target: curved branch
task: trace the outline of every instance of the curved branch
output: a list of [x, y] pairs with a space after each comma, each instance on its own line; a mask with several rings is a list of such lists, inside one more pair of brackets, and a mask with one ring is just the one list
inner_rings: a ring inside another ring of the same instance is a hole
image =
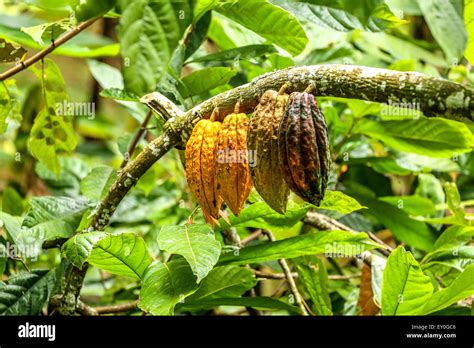
[[16, 74], [34, 64], [42, 59], [47, 55], [66, 42], [71, 39], [78, 34], [102, 17], [100, 15], [99, 17], [95, 17], [83, 22], [73, 29], [66, 33], [62, 36], [53, 42], [48, 46], [31, 57], [22, 62], [20, 62], [16, 65], [10, 69], [1, 74], [0, 75], [0, 82]]

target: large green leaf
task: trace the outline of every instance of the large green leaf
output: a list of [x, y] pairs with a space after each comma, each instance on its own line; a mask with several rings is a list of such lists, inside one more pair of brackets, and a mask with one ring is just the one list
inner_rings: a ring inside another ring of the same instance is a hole
[[119, 34], [121, 46], [121, 54], [124, 60], [124, 66], [123, 71], [126, 88], [137, 95], [142, 95], [155, 90], [166, 72], [168, 63], [179, 40], [185, 28], [192, 21], [191, 9], [187, 0], [179, 2], [168, 0], [157, 1], [151, 0], [138, 0], [128, 2], [120, 20]]
[[158, 261], [151, 264], [147, 269], [143, 278], [143, 282], [140, 294], [139, 308], [154, 315], [173, 315], [175, 306], [180, 302], [184, 302], [185, 298], [195, 292], [198, 286], [194, 275], [187, 261], [183, 257], [178, 256], [166, 264]]
[[296, 264], [296, 268], [299, 275], [299, 280], [312, 300], [314, 313], [319, 316], [322, 315], [332, 315], [332, 305], [327, 286], [328, 277], [326, 269], [323, 262], [315, 256], [309, 255], [293, 260]]
[[357, 16], [346, 10], [310, 3], [309, 2], [287, 2], [284, 7], [299, 17], [304, 18], [311, 22], [319, 25], [325, 27], [339, 31], [348, 31], [356, 29], [361, 29], [367, 31], [371, 31], [375, 32], [382, 31], [388, 28], [391, 28], [406, 22], [395, 17], [387, 8], [381, 8], [378, 12], [378, 16], [371, 16], [365, 21]]
[[471, 241], [474, 237], [474, 227], [464, 226], [451, 226], [444, 231], [438, 238], [435, 243], [433, 247], [433, 252], [441, 248], [445, 249], [449, 249], [457, 247], [465, 244]]
[[415, 153], [433, 157], [453, 157], [454, 155], [470, 151], [473, 145], [471, 132], [467, 126], [459, 122], [437, 118], [421, 118], [417, 120], [390, 121], [378, 122], [372, 120], [364, 119], [359, 122], [357, 127], [357, 131], [370, 137], [382, 141], [387, 145], [397, 150]]
[[409, 196], [392, 196], [380, 197], [380, 200], [388, 203], [401, 209], [407, 213], [411, 215], [430, 215], [436, 213], [436, 208], [432, 201], [427, 198], [416, 195]]
[[276, 260], [283, 258], [293, 258], [301, 256], [316, 254], [337, 255], [342, 255], [355, 257], [365, 251], [380, 247], [383, 247], [371, 241], [368, 237], [366, 233], [354, 233], [338, 230], [310, 233], [273, 242], [263, 243], [258, 245], [246, 247], [234, 253], [226, 253], [221, 256], [218, 264], [231, 264], [238, 265]]
[[63, 256], [69, 260], [73, 264], [78, 268], [82, 268], [82, 266], [87, 260], [95, 244], [108, 235], [107, 233], [103, 232], [90, 232], [86, 233], [79, 233], [70, 238], [67, 242], [63, 244], [62, 248], [62, 252]]
[[215, 2], [215, 10], [220, 13], [236, 22], [253, 31], [268, 40], [284, 49], [293, 55], [297, 55], [303, 51], [308, 41], [303, 28], [295, 16], [280, 7], [276, 6], [265, 0], [254, 0], [250, 1]]
[[44, 107], [36, 117], [28, 141], [29, 148], [33, 155], [58, 175], [61, 169], [58, 157], [61, 153], [71, 154], [77, 145], [77, 141], [72, 122], [72, 117], [77, 115], [70, 115], [67, 110], [70, 108], [63, 106], [68, 105], [69, 97], [66, 91], [65, 83], [58, 67], [53, 61], [49, 60], [45, 60], [44, 73], [42, 69], [34, 70], [37, 76], [41, 79], [45, 98], [44, 103]]
[[146, 269], [151, 263], [152, 259], [148, 252], [144, 239], [132, 233], [125, 233], [117, 235], [109, 235], [96, 243], [95, 244], [87, 260], [91, 265], [117, 275], [128, 276], [134, 278], [141, 279]]
[[430, 29], [431, 33], [445, 53], [449, 61], [456, 63], [463, 57], [467, 42], [467, 35], [462, 13], [458, 12], [455, 5], [455, 1], [423, 0], [417, 0], [418, 5]]
[[237, 297], [255, 286], [256, 280], [253, 272], [246, 268], [228, 265], [230, 266], [222, 266], [214, 268], [203, 280], [200, 285], [199, 289], [185, 300], [186, 304], [208, 299]]
[[422, 307], [431, 296], [433, 292], [433, 286], [429, 277], [423, 274], [420, 266], [409, 251], [407, 253], [401, 245], [392, 252], [387, 261], [383, 275], [382, 294], [382, 315], [416, 315], [420, 313]]
[[431, 250], [436, 238], [427, 225], [423, 222], [412, 219], [406, 212], [401, 209], [383, 201], [365, 196], [361, 195], [356, 198], [369, 209], [363, 211], [368, 215], [375, 217], [378, 221], [390, 229], [390, 230], [396, 238], [407, 243], [411, 246], [427, 251]]
[[457, 302], [470, 296], [474, 295], [474, 264], [467, 267], [453, 282], [450, 286], [434, 293], [422, 307], [420, 314], [428, 314], [445, 308]]
[[198, 95], [209, 92], [210, 90], [214, 88], [228, 83], [231, 78], [236, 75], [237, 71], [231, 68], [225, 67], [212, 67], [198, 70], [184, 77], [182, 81], [185, 87], [180, 87], [179, 90], [184, 97]]
[[86, 197], [92, 200], [97, 201], [101, 200], [107, 193], [110, 187], [116, 178], [116, 174], [113, 168], [105, 166], [98, 166], [100, 167], [93, 168], [91, 172], [82, 180], [80, 186], [82, 194]]
[[467, 47], [465, 53], [466, 58], [472, 63], [474, 62], [474, 0], [464, 0], [464, 21], [468, 36], [468, 42]]
[[158, 244], [159, 248], [173, 254], [177, 254], [182, 256], [187, 260], [191, 267], [199, 282], [205, 277], [218, 261], [221, 249], [221, 245], [215, 239], [212, 231], [208, 225], [194, 225], [174, 226], [163, 226], [158, 236]]
[[224, 61], [246, 59], [259, 57], [266, 54], [271, 53], [277, 52], [272, 45], [249, 45], [241, 47], [225, 50], [220, 52], [214, 53], [199, 57], [194, 58], [187, 62], [188, 63], [204, 62], [215, 61]]
[[265, 297], [252, 297], [230, 298], [224, 298], [206, 299], [198, 302], [188, 303], [186, 302], [178, 307], [182, 311], [187, 311], [207, 309], [211, 309], [220, 306], [238, 306], [251, 307], [264, 310], [282, 310], [297, 314], [301, 314], [298, 308], [276, 299], [269, 297]]
[[21, 272], [10, 277], [8, 282], [0, 282], [0, 315], [6, 315], [31, 316], [40, 314], [43, 307], [49, 299], [56, 279], [55, 269], [50, 270], [34, 270], [31, 272]]

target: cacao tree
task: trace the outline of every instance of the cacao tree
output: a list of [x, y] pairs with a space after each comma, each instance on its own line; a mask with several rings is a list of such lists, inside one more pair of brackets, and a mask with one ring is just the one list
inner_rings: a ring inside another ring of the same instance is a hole
[[473, 155], [474, 79], [471, 63], [474, 59], [474, 6], [471, 1], [376, 0], [372, 1], [282, 0], [223, 1], [201, 0], [65, 1], [34, 0], [0, 2], [0, 198], [0, 315], [183, 315], [471, 315], [474, 280], [474, 159]]

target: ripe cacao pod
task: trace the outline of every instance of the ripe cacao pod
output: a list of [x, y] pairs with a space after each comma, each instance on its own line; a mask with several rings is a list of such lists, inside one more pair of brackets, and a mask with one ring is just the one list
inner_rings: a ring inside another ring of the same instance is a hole
[[323, 197], [327, 184], [330, 165], [330, 155], [326, 124], [324, 116], [318, 107], [314, 96], [305, 92], [295, 92], [290, 95], [286, 111], [280, 126], [278, 134], [278, 141], [281, 165], [283, 169], [285, 179], [291, 190], [304, 200], [318, 206]]
[[267, 90], [262, 96], [259, 104], [254, 111], [250, 123], [249, 128], [248, 147], [250, 151], [254, 151], [256, 160], [250, 168], [254, 184], [257, 191], [269, 206], [276, 211], [280, 213], [285, 213], [290, 190], [284, 179], [284, 173], [279, 161], [278, 144], [278, 129], [284, 114], [289, 95], [279, 93], [272, 90]]
[[185, 152], [186, 162], [186, 178], [192, 192], [201, 207], [205, 220], [213, 226], [219, 218], [219, 211], [222, 204], [222, 200], [217, 191], [217, 184], [215, 180], [216, 152], [219, 128], [221, 128], [221, 123], [206, 119], [199, 121], [195, 126], [187, 143]]
[[248, 118], [246, 114], [242, 113], [234, 113], [225, 117], [218, 135], [217, 158], [216, 171], [217, 191], [234, 215], [239, 215], [250, 192], [253, 186], [249, 168], [247, 146]]

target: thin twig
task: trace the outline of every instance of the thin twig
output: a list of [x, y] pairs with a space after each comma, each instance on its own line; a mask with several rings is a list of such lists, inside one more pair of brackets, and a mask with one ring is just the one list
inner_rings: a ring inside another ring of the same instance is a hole
[[121, 164], [120, 168], [124, 168], [129, 161], [136, 147], [142, 136], [147, 130], [147, 125], [152, 115], [153, 111], [150, 109], [147, 113], [144, 119], [141, 124], [139, 129], [129, 147], [127, 151]]
[[[256, 270], [253, 270], [255, 274], [255, 276], [259, 278], [270, 279], [285, 279], [286, 277], [287, 276], [283, 273], [269, 273]], [[328, 275], [328, 279], [331, 280], [348, 280], [356, 278], [360, 278], [361, 274], [351, 274], [347, 275]], [[291, 274], [293, 278], [296, 278], [300, 275], [296, 272], [292, 272]]]
[[10, 260], [16, 261], [21, 263], [27, 272], [30, 272], [30, 270], [25, 261], [23, 258], [15, 256], [12, 256], [8, 258], [12, 259]]
[[262, 230], [258, 229], [260, 230], [255, 231], [248, 236], [241, 240], [241, 244], [244, 245], [245, 245], [250, 242], [254, 240], [259, 238], [262, 234]]
[[[357, 232], [338, 221], [327, 216], [319, 213], [313, 212], [308, 212], [306, 216], [303, 220], [304, 223], [322, 230], [332, 230], [336, 229], [351, 232]], [[380, 239], [372, 232], [367, 232], [369, 238], [379, 244], [384, 246], [387, 249], [375, 249], [380, 253], [388, 257], [393, 249], [393, 248], [384, 242]]]
[[[308, 316], [308, 312], [305, 305], [304, 306], [304, 301], [298, 290], [290, 269], [286, 260], [282, 258], [278, 260], [279, 263], [283, 271], [290, 286], [292, 292], [295, 298], [295, 300], [301, 311], [302, 315]], [[274, 236], [270, 230], [266, 230], [262, 233], [266, 234], [270, 241], [273, 242], [276, 240]]]
[[10, 69], [0, 74], [0, 82], [22, 71], [44, 58], [44, 57], [69, 40], [97, 21], [98, 19], [103, 18], [99, 16], [90, 19], [80, 24], [75, 28], [66, 33], [62, 36], [56, 40], [52, 41], [52, 43], [48, 46], [31, 57], [22, 62], [20, 62], [16, 65]]
[[106, 314], [119, 313], [131, 311], [137, 309], [138, 301], [139, 300], [136, 300], [131, 302], [123, 304], [95, 307], [95, 310], [100, 314]]

